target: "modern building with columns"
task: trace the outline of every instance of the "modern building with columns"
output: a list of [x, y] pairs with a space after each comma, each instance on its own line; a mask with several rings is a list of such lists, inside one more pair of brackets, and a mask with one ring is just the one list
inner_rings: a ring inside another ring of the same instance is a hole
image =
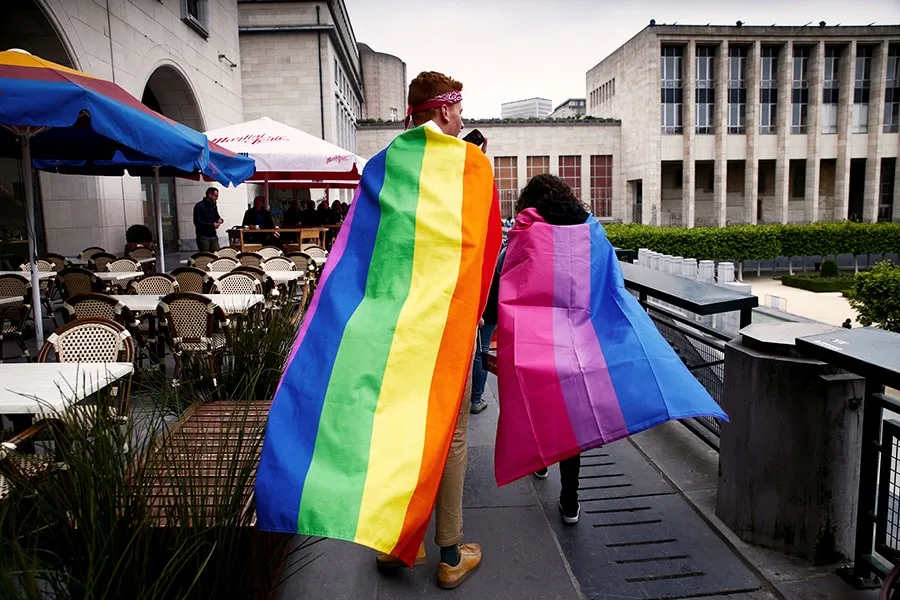
[[900, 119], [900, 26], [760, 26], [657, 25], [652, 23], [586, 73], [587, 114], [621, 120], [621, 153], [618, 157], [626, 183], [625, 220], [659, 225], [722, 226], [732, 223], [804, 223], [850, 219], [870, 222], [900, 220], [900, 163], [897, 159]]
[[[496, 119], [465, 121], [465, 128], [461, 136], [476, 128], [488, 139], [487, 153], [494, 167], [494, 175], [500, 197], [502, 218], [513, 216], [513, 208], [520, 191], [533, 176], [544, 173], [557, 175], [567, 182], [577, 197], [584, 202], [601, 221], [609, 222], [625, 220], [625, 204], [615, 200], [624, 196], [625, 181], [619, 161], [621, 154], [620, 123], [613, 120], [598, 119], [578, 120], [531, 120], [525, 121]], [[358, 153], [368, 159], [387, 146], [394, 137], [403, 131], [403, 123], [379, 122], [368, 121], [359, 123], [358, 140]]]

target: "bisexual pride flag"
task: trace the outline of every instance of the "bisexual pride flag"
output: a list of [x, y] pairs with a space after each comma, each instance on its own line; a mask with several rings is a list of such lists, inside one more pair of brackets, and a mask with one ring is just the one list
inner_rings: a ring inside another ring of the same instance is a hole
[[613, 248], [599, 222], [591, 215], [583, 225], [551, 226], [532, 208], [520, 213], [510, 233], [499, 289], [497, 365], [501, 406], [495, 452], [495, 476], [500, 486], [581, 452], [612, 442], [669, 420], [705, 416], [727, 420], [727, 416], [683, 364], [635, 298], [626, 290]]
[[490, 162], [478, 147], [441, 133], [432, 123], [403, 133], [366, 164], [357, 192], [300, 329], [271, 408], [256, 485], [258, 524], [262, 530], [346, 539], [399, 557], [411, 565], [427, 528], [451, 442], [472, 357], [477, 325], [487, 296], [501, 240], [499, 207]]

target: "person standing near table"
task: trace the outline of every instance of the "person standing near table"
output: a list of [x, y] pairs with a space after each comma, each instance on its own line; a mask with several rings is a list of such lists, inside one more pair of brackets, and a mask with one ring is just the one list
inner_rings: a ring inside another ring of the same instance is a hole
[[215, 187], [209, 187], [206, 191], [204, 198], [194, 205], [193, 217], [198, 251], [215, 252], [220, 249], [216, 231], [224, 221], [220, 216], [217, 209], [217, 200], [219, 193]]

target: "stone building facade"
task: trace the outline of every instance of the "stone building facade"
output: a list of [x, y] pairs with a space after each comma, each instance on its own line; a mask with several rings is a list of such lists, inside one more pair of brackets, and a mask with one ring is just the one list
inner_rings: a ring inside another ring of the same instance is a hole
[[520, 118], [544, 118], [552, 112], [553, 108], [551, 100], [538, 97], [508, 102], [501, 104], [501, 118], [505, 119]]
[[377, 52], [367, 45], [360, 42], [359, 49], [364, 84], [365, 98], [363, 111], [365, 119], [396, 122], [404, 120], [406, 108], [407, 88], [408, 82], [406, 64], [398, 57], [385, 53]]
[[[243, 117], [241, 70], [235, 67], [239, 57], [238, 8], [234, 0], [202, 0], [197, 3], [197, 14], [189, 14], [183, 1], [179, 0], [6, 0], [0, 4], [0, 35], [4, 48], [21, 48], [39, 56], [114, 81], [136, 97], [170, 117], [201, 131], [241, 121]], [[153, 221], [152, 204], [143, 200], [152, 197], [152, 181], [129, 177], [85, 177], [40, 173], [39, 178], [39, 246], [48, 251], [71, 254], [96, 244], [115, 252], [123, 251], [125, 230], [128, 225]], [[200, 199], [207, 184], [178, 179], [162, 181], [163, 221], [171, 242], [184, 241], [187, 248], [193, 243], [192, 205]], [[0, 233], [3, 237], [4, 266], [11, 266], [27, 254], [18, 250], [14, 239], [19, 221], [24, 219], [18, 160], [0, 158], [0, 179], [13, 195], [0, 198]], [[246, 190], [221, 190], [218, 209], [227, 223], [239, 222], [246, 205]]]
[[[620, 126], [618, 122], [597, 120], [512, 122], [497, 120], [474, 120], [466, 122], [462, 136], [475, 127], [488, 139], [488, 155], [494, 166], [494, 174], [500, 196], [503, 218], [512, 217], [514, 205], [520, 191], [532, 176], [541, 173], [550, 173], [562, 177], [572, 188], [578, 198], [588, 206], [601, 221], [621, 221], [626, 217], [625, 204], [615, 200], [624, 197], [625, 180], [618, 158], [621, 154]], [[369, 158], [387, 146], [403, 129], [402, 123], [365, 123], [359, 124], [359, 155]]]
[[900, 100], [900, 26], [843, 27], [822, 25], [810, 27], [742, 26], [650, 25], [586, 73], [587, 114], [620, 119], [624, 176], [631, 219], [651, 224], [692, 226], [737, 223], [803, 223], [849, 219], [868, 221], [900, 220], [900, 162], [898, 158], [898, 104]]

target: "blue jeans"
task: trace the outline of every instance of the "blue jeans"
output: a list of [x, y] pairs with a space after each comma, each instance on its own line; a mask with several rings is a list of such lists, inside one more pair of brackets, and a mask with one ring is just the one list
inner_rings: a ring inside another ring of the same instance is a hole
[[479, 327], [477, 344], [474, 356], [472, 382], [471, 404], [475, 404], [482, 401], [482, 397], [486, 383], [488, 372], [484, 369], [482, 359], [482, 353], [485, 354], [489, 353], [490, 342], [497, 325], [495, 324], [486, 324]]

